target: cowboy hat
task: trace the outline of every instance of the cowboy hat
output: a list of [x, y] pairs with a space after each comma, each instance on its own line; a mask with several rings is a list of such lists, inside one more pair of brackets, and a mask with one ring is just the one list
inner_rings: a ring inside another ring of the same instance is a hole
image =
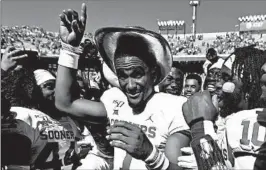
[[103, 62], [102, 67], [102, 71], [105, 78], [112, 86], [120, 88], [120, 87], [117, 76], [115, 75], [113, 71], [109, 68], [105, 62]]
[[[131, 48], [136, 49], [141, 48], [140, 52], [147, 51], [153, 55], [145, 55], [137, 56], [144, 60], [151, 60], [151, 58], [154, 57], [152, 60], [155, 59], [157, 67], [159, 68], [158, 77], [155, 83], [155, 86], [164, 80], [164, 79], [169, 73], [171, 69], [173, 60], [172, 61], [172, 56], [170, 47], [168, 43], [160, 34], [138, 27], [128, 27], [124, 28], [112, 27], [108, 27], [106, 28], [102, 28], [96, 31], [94, 39], [98, 49], [104, 61], [114, 74], [116, 75], [115, 64], [114, 62], [115, 58], [115, 54], [118, 49], [122, 51], [126, 49], [119, 49], [122, 48]], [[138, 39], [138, 42], [141, 42], [141, 46], [137, 43], [133, 43], [134, 39]], [[120, 43], [124, 37], [130, 41], [122, 41], [127, 43]]]

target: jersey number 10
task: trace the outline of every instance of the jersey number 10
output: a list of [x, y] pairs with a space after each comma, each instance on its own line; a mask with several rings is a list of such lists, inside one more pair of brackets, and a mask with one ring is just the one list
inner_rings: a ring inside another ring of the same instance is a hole
[[266, 134], [265, 132], [264, 139], [265, 140], [261, 141], [258, 138], [260, 134], [261, 136], [261, 133], [259, 133], [259, 130], [263, 128], [265, 129], [264, 127], [260, 126], [258, 122], [254, 122], [253, 124], [254, 125], [250, 127], [253, 128], [252, 133], [251, 139], [248, 138], [248, 136], [250, 125], [250, 121], [242, 121], [243, 129], [242, 135], [241, 144], [246, 145], [250, 145], [250, 142], [254, 145], [258, 147], [261, 146], [266, 139]]

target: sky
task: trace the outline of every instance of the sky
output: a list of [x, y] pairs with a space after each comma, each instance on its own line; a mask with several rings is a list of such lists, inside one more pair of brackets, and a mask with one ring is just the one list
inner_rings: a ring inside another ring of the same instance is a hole
[[[2, 26], [29, 25], [33, 25], [43, 27], [45, 30], [57, 32], [59, 27], [59, 15], [63, 9], [68, 9], [70, 8], [80, 12], [82, 2], [85, 2], [87, 6], [87, 20], [86, 31], [94, 33], [99, 28], [109, 26], [140, 26], [154, 31], [158, 31], [157, 20], [184, 20], [186, 24], [186, 29], [187, 33], [191, 33], [192, 15], [192, 9], [189, 5], [189, 0], [1, 0], [1, 22]], [[197, 32], [201, 33], [212, 32], [216, 32], [235, 31], [235, 27], [238, 23], [238, 17], [242, 16], [253, 15], [266, 14], [266, 0], [201, 0], [197, 13]]]

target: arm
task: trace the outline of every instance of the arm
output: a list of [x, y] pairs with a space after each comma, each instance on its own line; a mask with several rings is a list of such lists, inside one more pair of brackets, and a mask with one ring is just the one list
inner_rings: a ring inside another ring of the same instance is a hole
[[181, 148], [189, 146], [190, 138], [188, 133], [181, 133], [184, 132], [188, 132], [186, 131], [183, 131], [172, 134], [167, 141], [165, 150], [165, 154], [168, 159], [170, 163], [168, 169], [169, 170], [171, 169], [176, 170], [181, 169], [181, 167], [178, 167], [177, 162], [177, 158], [180, 156], [182, 156]]
[[78, 13], [72, 10], [63, 11], [63, 14], [60, 15], [60, 37], [62, 41], [62, 46], [58, 63], [59, 64], [58, 69], [55, 93], [55, 104], [58, 109], [65, 112], [69, 113], [74, 116], [83, 117], [93, 116], [102, 117], [106, 117], [107, 113], [103, 104], [98, 102], [94, 102], [87, 100], [80, 99], [74, 100], [71, 92], [75, 79], [78, 66], [78, 61], [81, 51], [78, 47], [79, 46], [83, 36], [86, 24], [86, 8], [85, 4], [82, 4], [81, 16], [79, 19]]
[[196, 158], [197, 164], [199, 170], [210, 170], [214, 168], [220, 170], [226, 169], [225, 161], [223, 157], [222, 152], [215, 140], [212, 138], [216, 138], [214, 136], [214, 128], [212, 122], [209, 122], [207, 126], [206, 121], [199, 121], [192, 125], [191, 129], [192, 139], [191, 146], [193, 150], [194, 154]]
[[59, 65], [58, 68], [56, 84], [55, 94], [55, 101], [56, 107], [60, 110], [68, 113], [74, 115], [72, 116], [84, 117], [91, 116], [106, 117], [107, 113], [104, 106], [102, 102], [96, 102], [84, 99], [79, 99], [73, 100], [72, 96], [71, 87], [73, 87], [73, 85], [75, 81], [76, 72], [77, 70]]
[[227, 169], [225, 166], [225, 162], [223, 157], [222, 152], [215, 140], [216, 140], [216, 136], [213, 123], [217, 117], [218, 111], [213, 104], [211, 96], [208, 91], [202, 91], [204, 92], [197, 93], [190, 97], [188, 101], [184, 104], [182, 108], [184, 117], [188, 125], [190, 126], [192, 139], [191, 146], [193, 150], [194, 154], [196, 158], [197, 164], [199, 170], [210, 170], [214, 168], [217, 169]]

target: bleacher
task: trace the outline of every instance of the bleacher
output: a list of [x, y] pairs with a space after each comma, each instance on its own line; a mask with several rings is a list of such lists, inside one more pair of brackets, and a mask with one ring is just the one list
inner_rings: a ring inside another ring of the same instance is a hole
[[[194, 42], [193, 37], [191, 34], [182, 35], [184, 34], [176, 34], [163, 35], [168, 41], [172, 49], [174, 56], [174, 61], [192, 60], [204, 60], [207, 49], [212, 47], [216, 49], [219, 55], [225, 56], [233, 52], [235, 48], [240, 47], [256, 44], [258, 48], [266, 50], [266, 34], [252, 34], [245, 33], [240, 35], [239, 32], [217, 32], [215, 33], [206, 33], [198, 34]], [[24, 47], [27, 50], [37, 51], [40, 57], [57, 57], [59, 53], [60, 46], [60, 39], [57, 32], [49, 32], [40, 27], [32, 26], [23, 26], [5, 27], [5, 26], [1, 28], [1, 47], [1, 51], [10, 45], [20, 48]], [[86, 32], [84, 39], [88, 38], [92, 39], [92, 34]]]

